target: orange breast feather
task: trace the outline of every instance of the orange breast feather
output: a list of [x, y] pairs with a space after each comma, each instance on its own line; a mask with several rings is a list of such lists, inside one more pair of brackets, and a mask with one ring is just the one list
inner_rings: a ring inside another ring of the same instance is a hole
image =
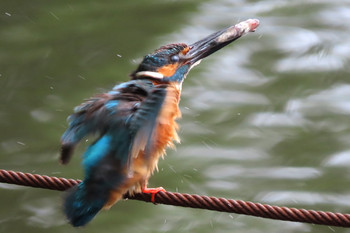
[[154, 150], [152, 154], [151, 162], [151, 166], [149, 168], [149, 172], [152, 173], [157, 166], [158, 160], [160, 156], [164, 156], [166, 147], [174, 147], [174, 142], [180, 142], [177, 132], [178, 128], [178, 123], [177, 125], [176, 119], [181, 117], [181, 113], [178, 106], [180, 100], [181, 88], [180, 84], [169, 84], [169, 87], [167, 89], [167, 95], [157, 120], [158, 122], [154, 137]]

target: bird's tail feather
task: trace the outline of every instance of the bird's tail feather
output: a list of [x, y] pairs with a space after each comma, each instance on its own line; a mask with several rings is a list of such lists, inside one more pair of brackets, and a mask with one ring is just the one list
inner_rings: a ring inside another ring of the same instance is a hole
[[69, 221], [72, 225], [76, 227], [85, 225], [94, 218], [95, 215], [102, 209], [104, 205], [108, 200], [108, 196], [109, 190], [103, 190], [99, 189], [98, 193], [96, 187], [90, 187], [83, 182], [78, 185], [74, 187], [67, 191], [65, 198], [64, 207], [64, 211]]
[[62, 144], [61, 148], [61, 152], [60, 156], [59, 161], [61, 164], [67, 164], [70, 160], [72, 156], [74, 149], [75, 145], [73, 144], [65, 143], [67, 144]]

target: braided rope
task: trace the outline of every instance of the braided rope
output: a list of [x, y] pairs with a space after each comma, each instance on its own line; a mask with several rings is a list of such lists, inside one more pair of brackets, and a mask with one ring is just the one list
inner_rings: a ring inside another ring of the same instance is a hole
[[[236, 200], [221, 198], [196, 195], [185, 194], [173, 192], [159, 192], [155, 197], [156, 203], [178, 206], [204, 209], [255, 216], [258, 217], [288, 221], [310, 223], [324, 225], [344, 227], [350, 227], [350, 214], [335, 213], [329, 212], [310, 210], [291, 208], [286, 207], [272, 206], [264, 204], [248, 202], [240, 200]], [[60, 178], [28, 173], [17, 172], [0, 169], [0, 182], [5, 183], [21, 185], [47, 189], [58, 190], [62, 191], [80, 183], [82, 181], [72, 179]], [[151, 202], [151, 194], [139, 193], [133, 196], [125, 195], [124, 198]]]

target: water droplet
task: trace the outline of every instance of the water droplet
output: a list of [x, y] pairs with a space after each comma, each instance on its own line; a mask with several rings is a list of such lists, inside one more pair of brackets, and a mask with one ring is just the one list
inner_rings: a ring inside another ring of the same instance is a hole
[[24, 146], [27, 145], [25, 143], [18, 141], [17, 140], [17, 144]]
[[52, 12], [51, 11], [49, 12], [56, 20], [60, 20], [59, 17]]
[[78, 75], [79, 78], [85, 80], [87, 79], [81, 75]]

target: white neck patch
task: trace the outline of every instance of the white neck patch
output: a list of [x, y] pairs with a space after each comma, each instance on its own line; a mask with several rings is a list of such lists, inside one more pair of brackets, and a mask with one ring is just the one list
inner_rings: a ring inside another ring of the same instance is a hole
[[203, 59], [201, 59], [197, 61], [190, 67], [189, 71], [194, 67], [198, 65], [199, 65], [202, 60]]
[[164, 75], [160, 73], [156, 72], [148, 71], [141, 71], [139, 72], [138, 72], [134, 75], [137, 77], [147, 76], [152, 78], [159, 79], [163, 79], [164, 77]]

